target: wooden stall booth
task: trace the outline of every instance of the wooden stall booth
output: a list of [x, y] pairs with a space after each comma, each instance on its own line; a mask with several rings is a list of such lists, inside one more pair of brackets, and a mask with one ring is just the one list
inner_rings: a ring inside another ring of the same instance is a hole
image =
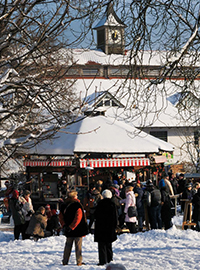
[[53, 208], [58, 208], [58, 200], [62, 197], [69, 186], [74, 186], [77, 184], [77, 180], [76, 167], [73, 162], [73, 159], [69, 158], [61, 159], [52, 159], [48, 157], [32, 157], [28, 159], [25, 159], [23, 163], [26, 168], [27, 179], [30, 185], [31, 196], [34, 204], [39, 205], [44, 205], [49, 204], [53, 206]]

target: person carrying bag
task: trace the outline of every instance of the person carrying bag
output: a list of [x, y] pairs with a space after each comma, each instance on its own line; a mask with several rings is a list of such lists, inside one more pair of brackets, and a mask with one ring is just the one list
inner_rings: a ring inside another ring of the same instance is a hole
[[135, 195], [133, 191], [133, 187], [131, 186], [127, 186], [125, 189], [126, 199], [122, 201], [125, 203], [124, 214], [125, 212], [125, 219], [126, 225], [130, 232], [131, 233], [136, 233], [136, 223], [137, 219], [136, 217], [137, 215], [136, 210], [137, 212], [136, 205], [136, 200]]

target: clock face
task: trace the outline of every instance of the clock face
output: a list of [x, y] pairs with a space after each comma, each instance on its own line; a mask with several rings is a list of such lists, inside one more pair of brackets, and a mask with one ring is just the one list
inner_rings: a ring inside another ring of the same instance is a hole
[[112, 40], [116, 41], [119, 37], [119, 32], [116, 30], [112, 32], [112, 37], [111, 35], [112, 39]]
[[117, 30], [111, 30], [109, 33], [109, 39], [110, 43], [118, 43], [120, 40], [120, 36], [121, 38], [120, 32]]

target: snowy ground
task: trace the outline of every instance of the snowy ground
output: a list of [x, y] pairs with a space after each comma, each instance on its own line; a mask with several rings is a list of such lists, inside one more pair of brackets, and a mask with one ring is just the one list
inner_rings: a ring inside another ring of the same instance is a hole
[[[199, 259], [200, 257], [200, 233], [192, 230], [182, 231], [174, 226], [167, 231], [163, 230], [154, 230], [143, 233], [138, 233], [133, 235], [125, 233], [119, 236], [117, 241], [113, 243], [114, 259], [113, 263], [119, 263], [124, 265], [127, 270], [141, 269], [153, 269], [157, 270], [166, 269], [200, 269]], [[13, 241], [13, 232], [7, 231], [0, 231], [0, 269], [9, 270], [38, 269], [50, 269], [54, 270], [63, 269], [68, 269], [72, 270], [77, 269], [83, 270], [84, 269], [91, 270], [106, 269], [106, 266], [97, 266], [98, 260], [98, 255], [97, 244], [93, 240], [93, 235], [89, 234], [83, 240], [83, 261], [87, 264], [84, 266], [76, 266], [74, 249], [73, 249], [69, 265], [64, 267], [61, 263], [65, 241], [64, 235], [42, 239], [37, 242], [29, 240], [21, 241], [23, 240]], [[173, 223], [177, 225], [181, 225], [182, 217], [177, 217], [173, 219]], [[0, 228], [5, 229], [10, 226], [1, 224]]]

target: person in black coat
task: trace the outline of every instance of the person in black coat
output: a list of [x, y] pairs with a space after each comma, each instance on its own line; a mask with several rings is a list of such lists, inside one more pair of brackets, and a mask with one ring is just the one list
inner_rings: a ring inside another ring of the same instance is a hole
[[182, 194], [184, 192], [187, 182], [184, 178], [184, 174], [180, 174], [178, 177], [178, 191], [177, 189], [178, 194]]
[[171, 201], [168, 190], [166, 187], [165, 183], [163, 182], [164, 183], [160, 186], [161, 196], [161, 203], [162, 207], [161, 208], [161, 215], [162, 221], [164, 224], [164, 226], [165, 230], [170, 229], [168, 228], [172, 227], [171, 216]]
[[61, 227], [59, 220], [59, 218], [57, 214], [57, 211], [54, 209], [51, 210], [52, 215], [50, 219], [47, 222], [47, 224], [46, 231], [50, 232], [50, 234], [51, 236], [55, 234], [57, 234], [59, 236], [60, 231]]
[[141, 184], [139, 180], [138, 180], [134, 189], [134, 191], [136, 198], [136, 204], [138, 216], [137, 217], [138, 221], [139, 231], [142, 231], [143, 229], [144, 212], [144, 208], [143, 201], [144, 190], [141, 188]]
[[194, 193], [194, 191], [192, 189], [192, 183], [188, 183], [185, 188], [182, 194], [182, 195], [181, 199], [183, 200], [181, 204], [181, 209], [184, 213], [185, 205], [185, 200], [191, 201], [193, 197]]
[[197, 224], [196, 226], [196, 230], [199, 231], [200, 231], [200, 190], [199, 188], [197, 192], [194, 196], [192, 200], [192, 202], [194, 206], [192, 218], [195, 223]]
[[99, 264], [97, 265], [103, 265], [113, 260], [112, 242], [113, 242], [118, 239], [117, 238], [116, 232], [117, 220], [117, 212], [115, 204], [111, 201], [112, 196], [112, 192], [107, 189], [102, 192], [103, 199], [98, 203], [98, 204], [95, 211], [95, 222], [94, 241], [99, 243], [98, 244]]
[[178, 181], [176, 177], [174, 177], [174, 174], [171, 174], [170, 179], [169, 179], [173, 189], [174, 193], [174, 194], [178, 194]]
[[154, 183], [149, 183], [146, 185], [146, 189], [151, 195], [151, 203], [149, 207], [148, 208], [149, 220], [151, 225], [151, 229], [162, 229], [162, 225], [161, 210], [161, 194], [160, 190], [156, 188], [153, 184]]

